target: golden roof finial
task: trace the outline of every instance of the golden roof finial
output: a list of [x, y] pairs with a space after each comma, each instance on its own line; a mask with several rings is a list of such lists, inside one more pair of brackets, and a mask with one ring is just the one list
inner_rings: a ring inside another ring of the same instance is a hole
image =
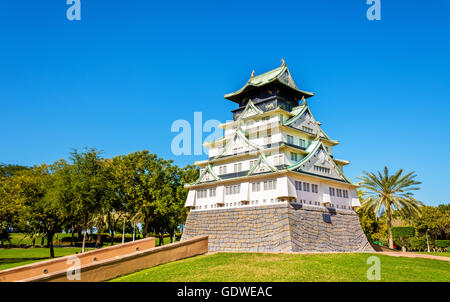
[[283, 57], [281, 60], [282, 65], [281, 63], [281, 66], [286, 66], [286, 63]]
[[251, 76], [252, 79], [255, 75], [255, 70], [253, 70]]
[[306, 100], [303, 94], [301, 101], [302, 99], [302, 104], [300, 105], [306, 105]]

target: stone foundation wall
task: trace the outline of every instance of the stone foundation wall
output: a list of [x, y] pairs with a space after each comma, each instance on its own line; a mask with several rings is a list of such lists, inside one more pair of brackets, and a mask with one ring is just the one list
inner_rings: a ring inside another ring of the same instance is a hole
[[354, 211], [337, 209], [333, 210], [321, 207], [316, 207], [296, 205], [291, 205], [288, 210], [289, 221], [293, 252], [307, 251], [330, 252], [328, 251], [341, 252], [364, 251], [374, 251], [367, 239], [360, 224], [358, 216]]
[[347, 210], [335, 210], [298, 204], [278, 204], [274, 205], [239, 208], [189, 212], [182, 238], [184, 240], [199, 236], [209, 236], [208, 245], [209, 251], [239, 251], [262, 252], [294, 252], [305, 251], [328, 252], [335, 251], [339, 252], [346, 251], [373, 251], [361, 228], [358, 217], [355, 212]]

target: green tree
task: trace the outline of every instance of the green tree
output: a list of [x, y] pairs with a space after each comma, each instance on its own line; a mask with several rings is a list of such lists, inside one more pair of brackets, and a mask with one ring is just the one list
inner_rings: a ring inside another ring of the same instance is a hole
[[413, 225], [415, 226], [419, 233], [424, 234], [428, 231], [428, 234], [432, 237], [433, 241], [439, 238], [448, 238], [450, 235], [450, 211], [445, 211], [445, 205], [441, 205], [437, 207], [430, 206], [426, 206], [422, 207], [420, 217], [414, 218]]
[[8, 164], [0, 164], [0, 178], [3, 177], [9, 177], [14, 175], [21, 171], [26, 170], [31, 168], [29, 167], [20, 165]]
[[74, 195], [73, 182], [75, 178], [75, 167], [64, 160], [59, 160], [50, 166], [53, 177], [52, 185], [49, 189], [49, 195], [60, 207], [65, 219], [65, 223], [64, 228], [70, 230], [71, 234], [71, 246], [75, 244], [74, 234], [75, 230], [80, 224], [81, 218], [79, 214], [76, 210], [77, 208]]
[[8, 228], [16, 222], [17, 222], [19, 212], [22, 206], [22, 200], [20, 197], [20, 187], [17, 186], [13, 178], [14, 177], [0, 177], [0, 236], [1, 246], [4, 247], [4, 242], [9, 237], [8, 232]]
[[75, 215], [81, 217], [84, 231], [82, 246], [82, 252], [84, 252], [88, 230], [93, 217], [101, 212], [104, 206], [113, 195], [108, 184], [108, 175], [105, 168], [104, 160], [101, 156], [101, 152], [92, 148], [80, 153], [75, 149], [71, 154], [71, 159], [73, 163], [73, 176], [72, 183], [74, 207], [73, 207]]
[[393, 239], [391, 230], [392, 224], [392, 212], [396, 209], [402, 216], [407, 217], [420, 214], [420, 206], [423, 204], [415, 199], [412, 192], [420, 188], [416, 186], [422, 183], [415, 180], [416, 176], [413, 171], [403, 175], [403, 170], [401, 169], [394, 174], [390, 175], [387, 167], [384, 167], [383, 173], [379, 172], [375, 173], [364, 172], [363, 176], [359, 177], [360, 181], [360, 185], [366, 196], [361, 206], [364, 210], [371, 211], [375, 214], [375, 217], [385, 214], [389, 239], [389, 247], [393, 249]]
[[18, 214], [21, 208], [20, 198], [20, 188], [16, 186], [13, 176], [24, 170], [30, 169], [29, 167], [17, 165], [5, 164], [0, 164], [0, 238], [1, 246], [4, 246], [4, 241], [8, 241], [9, 237], [10, 237], [8, 229], [12, 226], [17, 224], [20, 218]]
[[395, 226], [397, 227], [392, 227], [392, 234], [393, 238], [397, 238], [401, 241], [402, 245], [402, 251], [406, 253], [406, 242], [408, 238], [414, 237], [415, 233], [415, 231], [414, 227], [408, 226]]
[[54, 199], [52, 194], [49, 194], [49, 189], [52, 185], [54, 178], [46, 164], [34, 167], [30, 170], [24, 170], [13, 176], [16, 187], [20, 188], [19, 197], [21, 205], [20, 216], [29, 227], [30, 233], [38, 233], [40, 232], [46, 236], [51, 258], [54, 258], [53, 238], [56, 233], [60, 231], [64, 221], [64, 216], [59, 203]]
[[123, 200], [125, 207], [131, 216], [135, 216], [138, 211], [142, 214], [140, 216], [143, 223], [143, 236], [147, 237], [149, 233], [149, 226], [164, 209], [160, 209], [162, 196], [164, 189], [164, 175], [165, 161], [152, 154], [149, 151], [145, 150], [119, 156], [113, 158], [111, 164], [112, 173], [115, 185], [114, 190], [115, 197]]

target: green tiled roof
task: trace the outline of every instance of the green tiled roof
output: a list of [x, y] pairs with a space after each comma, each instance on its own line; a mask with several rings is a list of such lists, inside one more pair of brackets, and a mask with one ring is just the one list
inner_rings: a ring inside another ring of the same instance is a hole
[[[235, 97], [252, 87], [260, 87], [275, 81], [277, 81], [283, 84], [297, 92], [301, 94], [307, 98], [313, 96], [314, 94], [310, 92], [300, 90], [296, 85], [293, 80], [290, 74], [286, 65], [282, 65], [282, 66], [257, 76], [251, 77], [248, 81], [244, 87], [235, 92], [231, 93], [225, 95], [224, 98], [232, 100]], [[289, 76], [291, 84], [286, 83], [280, 79], [285, 73], [286, 71]]]

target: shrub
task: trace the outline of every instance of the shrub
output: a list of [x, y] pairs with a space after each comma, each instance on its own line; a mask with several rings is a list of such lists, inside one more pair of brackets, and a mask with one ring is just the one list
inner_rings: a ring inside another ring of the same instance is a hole
[[450, 240], [435, 240], [435, 247], [440, 248], [449, 248], [450, 246]]
[[413, 237], [415, 234], [415, 229], [414, 227], [406, 226], [401, 226], [397, 227], [392, 227], [391, 231], [394, 238], [404, 238]]
[[427, 244], [426, 239], [423, 235], [422, 237], [412, 237], [407, 239], [406, 245], [409, 251], [410, 250], [419, 251], [423, 251], [427, 250]]
[[402, 251], [405, 252], [406, 250], [406, 238], [411, 237], [412, 237], [415, 235], [415, 231], [414, 227], [407, 226], [405, 227], [392, 227], [391, 231], [394, 238], [399, 238], [402, 244]]

